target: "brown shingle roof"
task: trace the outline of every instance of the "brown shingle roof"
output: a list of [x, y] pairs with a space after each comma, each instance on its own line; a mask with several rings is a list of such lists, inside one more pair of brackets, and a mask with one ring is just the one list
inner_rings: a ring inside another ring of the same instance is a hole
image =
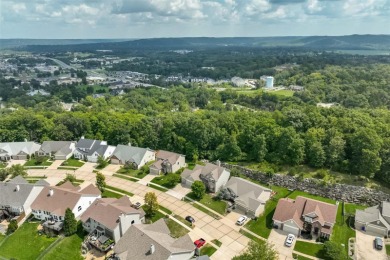
[[302, 216], [312, 213], [315, 213], [317, 217], [314, 218], [313, 221], [318, 221], [322, 226], [327, 222], [333, 224], [336, 222], [337, 206], [332, 204], [327, 203], [311, 199], [298, 196], [295, 201], [291, 199], [287, 198], [280, 199], [278, 203], [274, 214], [273, 219], [280, 222], [284, 222], [292, 219], [298, 226], [302, 227], [303, 225]]
[[80, 218], [84, 223], [90, 218], [113, 230], [115, 229], [119, 222], [118, 220], [121, 214], [139, 214], [141, 219], [145, 214], [142, 209], [138, 210], [131, 207], [132, 204], [128, 196], [124, 196], [119, 199], [104, 198], [96, 200], [81, 216]]
[[[41, 210], [50, 212], [59, 216], [64, 216], [67, 208], [73, 209], [82, 196], [86, 194], [82, 192], [83, 190], [79, 192], [79, 188], [74, 186], [69, 182], [67, 182], [58, 187], [54, 186], [46, 186], [40, 193], [30, 207], [35, 210]], [[51, 189], [54, 195], [50, 196], [49, 193]], [[91, 189], [88, 185], [86, 188]], [[97, 195], [96, 196], [100, 195], [100, 191]], [[94, 195], [94, 194], [87, 193], [87, 194]]]

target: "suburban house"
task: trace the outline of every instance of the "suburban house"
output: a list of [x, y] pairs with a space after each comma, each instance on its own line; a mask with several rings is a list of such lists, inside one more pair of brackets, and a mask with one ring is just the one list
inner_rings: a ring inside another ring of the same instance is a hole
[[83, 137], [76, 143], [75, 147], [74, 156], [77, 159], [83, 160], [91, 162], [97, 162], [98, 157], [100, 156], [104, 158], [105, 159], [109, 158], [113, 153], [115, 149], [115, 146], [109, 146], [106, 141], [87, 139]]
[[66, 209], [70, 207], [76, 218], [79, 218], [91, 205], [95, 200], [101, 197], [100, 191], [97, 187], [90, 183], [85, 182], [79, 186], [73, 186], [71, 182], [66, 182], [59, 186], [46, 186], [39, 194], [31, 206], [32, 212], [35, 218], [41, 220], [45, 221], [43, 226], [46, 230], [49, 229], [59, 232], [57, 231], [61, 231]]
[[356, 210], [355, 219], [355, 228], [358, 230], [367, 231], [376, 234], [380, 236], [389, 236], [390, 232], [390, 202], [384, 200], [381, 204], [361, 210]]
[[34, 184], [30, 184], [24, 179], [20, 176], [18, 176], [8, 182], [0, 182], [0, 221], [4, 219], [8, 219], [17, 216], [23, 216], [27, 215], [31, 213], [31, 205], [36, 198], [48, 183], [42, 180]]
[[0, 160], [5, 161], [12, 160], [10, 159], [19, 160], [25, 160], [29, 159], [30, 156], [36, 153], [40, 149], [41, 145], [37, 143], [33, 142], [29, 142], [25, 141], [27, 142], [16, 142], [0, 143]]
[[180, 154], [175, 153], [162, 150], [159, 150], [156, 155], [156, 162], [151, 165], [150, 168], [150, 174], [158, 175], [162, 173], [164, 174], [169, 173], [173, 173], [177, 171], [182, 168], [186, 167], [185, 156]]
[[337, 210], [338, 206], [331, 204], [299, 196], [295, 200], [287, 198], [280, 199], [277, 205], [273, 218], [274, 226], [282, 230], [295, 235], [312, 234], [310, 235], [329, 238], [331, 236], [336, 219]]
[[250, 217], [256, 217], [260, 215], [264, 211], [265, 203], [269, 200], [271, 196], [272, 190], [266, 188], [247, 180], [241, 178], [235, 177], [231, 177], [225, 186], [222, 193], [229, 193], [230, 200], [234, 201], [234, 207], [236, 211], [242, 212], [246, 215]]
[[187, 260], [193, 258], [195, 247], [193, 242], [189, 235], [187, 234], [177, 239], [172, 238], [170, 235], [170, 231], [163, 218], [151, 224], [150, 225], [140, 224], [136, 224], [131, 226], [124, 235], [114, 247], [114, 252], [117, 258], [115, 259], [126, 260], [145, 260], [149, 259], [154, 260], [164, 260], [168, 259]]
[[36, 152], [36, 155], [41, 156], [45, 156], [52, 157], [52, 156], [57, 160], [66, 160], [70, 158], [73, 154], [75, 150], [75, 145], [76, 143], [72, 141], [44, 141], [41, 146], [39, 150], [39, 151]]
[[200, 165], [196, 165], [193, 170], [185, 169], [181, 175], [182, 182], [183, 186], [190, 187], [196, 181], [202, 181], [205, 185], [207, 190], [214, 193], [217, 192], [227, 183], [230, 176], [230, 172], [226, 169], [218, 165], [208, 163], [204, 166]]
[[147, 163], [155, 160], [155, 152], [152, 150], [148, 148], [143, 148], [126, 145], [118, 145], [113, 153], [111, 157], [111, 163], [114, 164], [129, 165], [135, 169], [139, 169]]
[[144, 220], [145, 212], [141, 209], [136, 209], [132, 207], [132, 204], [128, 196], [124, 196], [119, 199], [107, 198], [98, 199], [81, 215], [80, 220], [82, 221], [84, 229], [92, 236], [91, 244], [96, 246], [98, 242], [105, 242], [106, 239], [112, 239], [116, 244], [132, 224], [141, 224]]

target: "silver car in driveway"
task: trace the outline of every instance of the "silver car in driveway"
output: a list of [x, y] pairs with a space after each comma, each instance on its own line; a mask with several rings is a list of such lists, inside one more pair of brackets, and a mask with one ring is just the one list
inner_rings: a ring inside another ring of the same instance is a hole
[[295, 239], [295, 236], [292, 234], [288, 234], [287, 238], [286, 239], [285, 244], [287, 247], [291, 247]]

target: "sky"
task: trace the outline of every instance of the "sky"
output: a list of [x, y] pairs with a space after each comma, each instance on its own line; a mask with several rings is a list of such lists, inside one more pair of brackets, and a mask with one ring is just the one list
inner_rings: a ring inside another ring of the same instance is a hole
[[146, 38], [167, 37], [197, 37], [201, 36], [214, 37], [265, 36], [292, 36], [370, 34], [390, 34], [390, 0], [0, 0], [0, 38], [65, 39]]

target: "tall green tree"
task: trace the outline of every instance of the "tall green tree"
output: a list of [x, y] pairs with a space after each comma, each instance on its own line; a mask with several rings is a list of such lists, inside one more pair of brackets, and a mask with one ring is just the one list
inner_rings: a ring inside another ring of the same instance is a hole
[[191, 189], [194, 196], [198, 199], [202, 199], [205, 194], [206, 190], [205, 184], [201, 181], [194, 181], [192, 185], [191, 184]]
[[144, 207], [145, 212], [148, 217], [153, 217], [158, 210], [159, 209], [159, 205], [156, 194], [153, 192], [147, 192], [145, 195], [144, 199], [145, 201], [145, 209]]
[[258, 242], [250, 241], [248, 247], [245, 252], [238, 256], [233, 257], [232, 259], [235, 260], [274, 260], [279, 259], [279, 256], [277, 252], [272, 245], [267, 242], [261, 241], [262, 242]]
[[77, 231], [77, 221], [74, 214], [70, 208], [67, 208], [65, 212], [64, 222], [63, 225], [63, 229], [65, 236], [70, 236], [76, 233]]
[[339, 244], [335, 242], [331, 241], [328, 241], [324, 243], [324, 247], [325, 255], [326, 259], [331, 260], [345, 260], [349, 259], [343, 247]]
[[101, 172], [97, 172], [96, 175], [96, 185], [101, 192], [103, 193], [105, 191], [106, 185], [105, 177]]

